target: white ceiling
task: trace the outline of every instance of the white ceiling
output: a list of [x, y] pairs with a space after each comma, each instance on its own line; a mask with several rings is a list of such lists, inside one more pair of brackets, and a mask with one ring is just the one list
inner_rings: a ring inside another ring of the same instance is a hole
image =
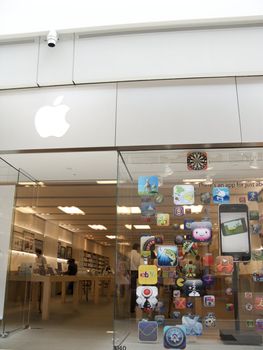
[[55, 181], [63, 182], [67, 181], [74, 182], [87, 182], [105, 179], [117, 179], [117, 152], [109, 151], [107, 152], [87, 152], [51, 153], [17, 154], [4, 155], [1, 157], [18, 169], [20, 168], [39, 181]]

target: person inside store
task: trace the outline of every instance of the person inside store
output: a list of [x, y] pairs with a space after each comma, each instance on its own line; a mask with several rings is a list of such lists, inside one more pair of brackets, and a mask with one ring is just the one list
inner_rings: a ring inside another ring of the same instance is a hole
[[[67, 260], [68, 268], [66, 272], [65, 271], [65, 275], [69, 275], [72, 276], [76, 275], [78, 271], [78, 267], [76, 263], [74, 258], [71, 258]], [[73, 295], [74, 282], [72, 281], [70, 282], [69, 283], [67, 289], [67, 293], [71, 295]]]
[[47, 264], [47, 261], [45, 257], [43, 256], [42, 251], [41, 249], [36, 249], [35, 252], [36, 253], [35, 264], [37, 268], [46, 268]]
[[136, 301], [136, 293], [138, 274], [138, 270], [139, 266], [141, 263], [140, 244], [138, 243], [134, 243], [130, 254], [130, 279], [131, 277], [130, 285], [131, 291], [130, 308], [130, 312], [131, 314], [135, 313]]
[[[41, 249], [36, 249], [35, 252], [36, 253], [35, 264], [36, 268], [35, 271], [40, 274], [45, 275], [45, 271], [47, 266], [47, 261], [45, 257], [44, 257]], [[39, 313], [43, 312], [42, 311], [41, 307], [42, 293], [42, 289], [43, 287], [41, 282], [39, 282], [38, 295], [38, 305]]]

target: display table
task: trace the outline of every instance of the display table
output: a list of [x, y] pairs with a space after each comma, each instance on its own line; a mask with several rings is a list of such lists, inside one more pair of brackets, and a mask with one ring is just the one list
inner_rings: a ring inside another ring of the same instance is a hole
[[65, 303], [66, 291], [66, 285], [70, 282], [74, 282], [73, 297], [73, 303], [76, 307], [78, 305], [80, 298], [80, 281], [91, 281], [92, 285], [93, 302], [98, 305], [99, 301], [99, 286], [100, 282], [105, 282], [109, 284], [109, 286], [107, 289], [107, 296], [109, 300], [113, 290], [113, 286], [114, 276], [110, 275], [106, 276], [93, 276], [82, 274], [74, 276], [64, 275], [27, 275], [29, 276], [22, 275], [10, 274], [8, 280], [10, 281], [32, 283], [40, 283], [43, 285], [41, 305], [42, 305], [42, 320], [48, 320], [50, 312], [51, 286], [52, 283], [61, 283], [62, 290], [61, 297], [61, 301]]

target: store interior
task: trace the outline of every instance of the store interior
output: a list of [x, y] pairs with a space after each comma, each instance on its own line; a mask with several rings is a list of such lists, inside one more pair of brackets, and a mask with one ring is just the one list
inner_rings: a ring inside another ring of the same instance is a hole
[[[187, 165], [187, 156], [196, 150], [176, 150], [121, 152], [117, 164], [116, 157], [97, 166], [89, 165], [90, 155], [76, 153], [71, 165], [66, 155], [64, 164], [62, 154], [28, 154], [6, 156], [7, 161], [23, 169], [17, 181], [8, 288], [7, 293], [5, 329], [9, 336], [3, 340], [6, 345], [19, 349], [19, 339], [23, 339], [22, 333], [40, 329], [48, 334], [78, 329], [82, 347], [87, 339], [96, 341], [92, 330], [98, 329], [107, 349], [114, 337], [114, 345], [141, 349], [149, 345], [155, 349], [163, 345], [164, 326], [181, 325], [183, 316], [198, 315], [202, 326], [202, 334], [187, 335], [187, 348], [210, 347], [213, 343], [218, 350], [226, 346], [220, 338], [221, 328], [236, 329], [235, 315], [236, 299], [234, 301], [233, 272], [219, 274], [216, 269], [216, 259], [220, 255], [219, 203], [213, 201], [213, 188], [229, 188], [230, 199], [223, 203], [247, 205], [251, 260], [239, 263], [238, 304], [239, 326], [244, 331], [262, 335], [259, 320], [263, 320], [263, 308], [257, 306], [263, 298], [263, 283], [252, 278], [255, 273], [260, 277], [263, 273], [262, 197], [263, 181], [262, 173], [263, 163], [263, 151], [259, 149], [211, 149], [195, 151], [207, 154], [207, 166], [203, 169], [195, 170]], [[156, 241], [154, 252], [158, 255], [158, 246], [177, 247], [177, 267], [163, 268], [153, 259], [142, 257], [142, 265], [158, 265], [158, 282], [152, 285], [158, 288], [158, 304], [149, 311], [137, 304], [135, 315], [130, 313], [130, 303], [129, 254], [134, 243], [141, 243], [141, 237], [153, 237]], [[52, 283], [48, 320], [43, 320], [39, 307], [39, 291], [31, 287], [36, 283], [28, 283], [34, 274], [35, 248], [41, 248], [49, 266], [57, 276], [59, 264], [64, 273], [67, 269], [67, 259], [73, 256], [78, 266], [78, 275], [103, 276], [106, 265], [110, 265], [114, 288], [110, 290], [108, 281], [99, 281], [99, 304], [94, 303], [94, 289], [92, 282], [80, 284], [78, 306], [74, 305], [74, 296], [66, 294], [65, 300], [61, 302], [61, 283]], [[194, 222], [211, 222], [211, 239], [206, 242], [196, 242], [186, 255], [183, 251], [183, 242], [192, 242], [192, 230], [188, 227]], [[200, 297], [187, 296], [176, 284], [179, 276], [185, 279], [202, 279], [206, 275], [210, 276], [212, 284], [204, 286]], [[174, 186], [191, 185], [194, 191], [194, 201], [190, 204], [176, 204]], [[158, 323], [156, 339], [141, 340], [138, 329], [142, 320]], [[137, 193], [140, 176], [158, 178], [157, 190], [151, 195]], [[186, 265], [191, 262], [196, 265], [196, 255], [200, 255], [201, 269], [196, 275], [186, 275]], [[177, 309], [173, 290], [179, 290], [188, 307]], [[83, 212], [78, 214], [66, 214], [59, 207], [75, 206]], [[208, 307], [202, 303], [205, 295], [215, 296], [215, 305]], [[60, 344], [52, 345], [55, 350], [69, 346], [60, 336], [56, 337]], [[206, 327], [205, 321], [210, 313], [214, 318], [214, 326]], [[97, 183], [97, 181], [113, 181], [118, 171], [118, 183]], [[95, 229], [88, 225], [103, 225], [106, 229]], [[204, 260], [212, 258], [213, 262], [204, 267]], [[170, 214], [160, 217], [161, 221], [157, 220], [158, 214]], [[176, 212], [179, 207], [183, 207], [183, 213]], [[246, 348], [253, 348], [254, 344], [247, 344]], [[149, 201], [155, 208], [149, 210]], [[23, 276], [19, 282], [14, 276]], [[81, 164], [76, 171], [77, 161]], [[183, 267], [179, 273], [178, 266]]]

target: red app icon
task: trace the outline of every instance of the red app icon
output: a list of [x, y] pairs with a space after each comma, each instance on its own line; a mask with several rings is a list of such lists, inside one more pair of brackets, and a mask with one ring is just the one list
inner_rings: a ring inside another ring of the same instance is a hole
[[177, 298], [174, 300], [175, 308], [178, 309], [185, 309], [186, 307], [186, 298], [179, 297], [181, 298]]
[[261, 296], [259, 296], [255, 297], [255, 299], [254, 306], [256, 310], [258, 310], [262, 311], [263, 309], [263, 295]]
[[219, 256], [217, 257], [216, 258], [216, 269], [218, 273], [225, 274], [232, 274], [234, 268], [233, 257], [231, 256]]
[[203, 265], [204, 267], [208, 267], [214, 265], [214, 259], [212, 254], [210, 253], [208, 253], [204, 255], [203, 258]]

